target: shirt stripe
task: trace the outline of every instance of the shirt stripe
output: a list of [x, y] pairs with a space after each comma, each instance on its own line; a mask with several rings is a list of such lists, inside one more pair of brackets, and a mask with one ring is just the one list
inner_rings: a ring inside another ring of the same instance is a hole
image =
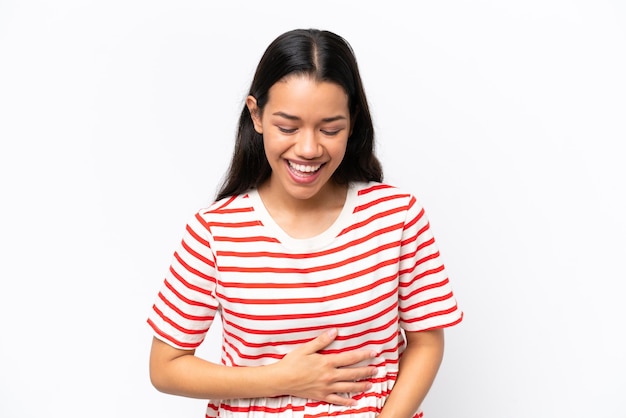
[[339, 336], [322, 353], [338, 353], [360, 349], [374, 350], [378, 355], [369, 362], [380, 371], [371, 380], [373, 388], [364, 394], [353, 394], [359, 405], [349, 408], [289, 396], [255, 399], [211, 400], [206, 410], [206, 417], [255, 418], [345, 416], [372, 418], [379, 413], [395, 382], [400, 357], [406, 346], [404, 332], [416, 332], [455, 325], [463, 319], [425, 212], [414, 196], [390, 185], [379, 183], [355, 183], [350, 186], [344, 210], [336, 222], [326, 233], [308, 240], [289, 239], [269, 216], [255, 190], [242, 195], [226, 198], [200, 210], [190, 218], [148, 319], [156, 337], [180, 349], [195, 349], [201, 344], [213, 321], [220, 317], [223, 328], [222, 363], [228, 366], [261, 366], [277, 361], [297, 346], [311, 340], [330, 327], [337, 327]]

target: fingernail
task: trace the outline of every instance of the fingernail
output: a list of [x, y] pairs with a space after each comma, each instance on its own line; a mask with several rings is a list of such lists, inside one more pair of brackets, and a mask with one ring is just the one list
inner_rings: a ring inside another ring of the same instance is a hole
[[331, 338], [336, 336], [337, 334], [337, 329], [333, 328], [333, 329], [328, 330], [327, 333]]

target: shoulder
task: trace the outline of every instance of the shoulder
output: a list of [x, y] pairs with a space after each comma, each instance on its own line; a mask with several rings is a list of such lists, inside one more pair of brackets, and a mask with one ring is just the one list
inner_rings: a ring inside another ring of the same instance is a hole
[[358, 183], [353, 183], [352, 187], [355, 191], [359, 204], [364, 204], [368, 202], [374, 203], [375, 202], [389, 201], [397, 204], [414, 205], [419, 205], [418, 201], [415, 195], [408, 191], [390, 184], [382, 182], [362, 182]]
[[238, 195], [226, 197], [222, 199], [213, 202], [209, 205], [198, 210], [197, 214], [203, 217], [209, 217], [216, 216], [218, 217], [230, 214], [248, 211], [252, 209], [252, 204], [248, 193], [244, 193]]
[[212, 225], [237, 222], [246, 218], [253, 212], [253, 206], [248, 193], [227, 197], [213, 202], [207, 206], [199, 208], [193, 215], [190, 224], [200, 224], [209, 230]]
[[367, 183], [353, 183], [351, 186], [353, 192], [351, 196], [355, 200], [351, 204], [353, 207], [353, 214], [358, 216], [361, 220], [372, 220], [377, 219], [395, 223], [406, 223], [424, 215], [424, 209], [414, 194], [403, 189], [387, 183], [369, 182]]

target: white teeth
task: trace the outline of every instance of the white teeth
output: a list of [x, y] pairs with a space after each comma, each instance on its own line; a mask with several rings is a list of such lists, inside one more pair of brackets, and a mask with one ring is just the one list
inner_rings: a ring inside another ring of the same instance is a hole
[[294, 163], [290, 161], [288, 162], [289, 166], [293, 169], [300, 172], [307, 173], [312, 173], [318, 171], [321, 166], [321, 164], [315, 165], [303, 165]]

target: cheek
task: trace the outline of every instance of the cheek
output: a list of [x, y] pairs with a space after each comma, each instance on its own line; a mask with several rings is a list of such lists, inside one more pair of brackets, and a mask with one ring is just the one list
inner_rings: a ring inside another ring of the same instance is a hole
[[346, 140], [341, 142], [341, 143], [335, 145], [333, 152], [336, 158], [340, 158], [341, 160], [345, 156], [347, 149], [347, 138]]
[[263, 141], [266, 158], [271, 162], [284, 153], [285, 149], [285, 144], [276, 138], [273, 138], [271, 134], [268, 134], [268, 130], [263, 136]]

